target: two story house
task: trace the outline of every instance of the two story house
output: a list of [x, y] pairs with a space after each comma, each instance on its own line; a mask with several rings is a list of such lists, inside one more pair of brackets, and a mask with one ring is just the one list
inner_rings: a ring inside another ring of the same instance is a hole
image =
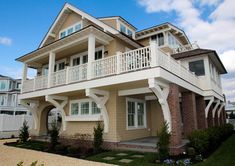
[[[123, 18], [119, 16], [96, 18], [70, 4], [66, 3], [45, 36], [37, 49], [16, 59], [24, 64], [22, 82], [22, 89], [19, 98], [21, 103], [32, 112], [34, 119], [34, 129], [30, 131], [34, 137], [48, 134], [48, 128], [46, 122], [49, 110], [56, 108], [61, 111], [62, 125], [60, 132], [62, 138], [71, 142], [74, 134], [92, 134], [97, 122], [102, 122], [104, 126], [104, 144], [106, 148], [120, 148], [126, 142], [139, 139], [156, 137], [157, 131], [161, 128], [164, 121], [168, 122], [171, 135], [171, 153], [176, 154], [180, 153], [184, 145], [183, 139], [194, 130], [225, 123], [224, 108], [224, 96], [222, 92], [220, 75], [227, 73], [215, 50], [201, 49], [196, 43], [192, 44], [189, 40], [184, 31], [169, 23], [154, 26], [140, 31], [134, 26]], [[37, 69], [37, 75], [32, 79], [27, 78], [28, 68]]]
[[21, 80], [19, 79], [14, 79], [7, 76], [0, 75], [0, 114], [17, 115], [25, 114], [29, 114], [28, 110], [24, 107], [18, 104], [18, 96], [20, 93]]

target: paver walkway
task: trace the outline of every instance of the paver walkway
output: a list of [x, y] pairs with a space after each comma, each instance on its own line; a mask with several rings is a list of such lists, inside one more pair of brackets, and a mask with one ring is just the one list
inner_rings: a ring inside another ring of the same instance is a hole
[[3, 143], [7, 141], [7, 142], [14, 141], [12, 140], [0, 140], [0, 166], [16, 166], [17, 162], [24, 161], [24, 165], [26, 166], [30, 165], [34, 161], [38, 160], [38, 164], [44, 164], [44, 166], [93, 166], [112, 166], [108, 164], [107, 164], [89, 161], [67, 157], [59, 155], [42, 152], [31, 150], [12, 147], [11, 147], [3, 145]]

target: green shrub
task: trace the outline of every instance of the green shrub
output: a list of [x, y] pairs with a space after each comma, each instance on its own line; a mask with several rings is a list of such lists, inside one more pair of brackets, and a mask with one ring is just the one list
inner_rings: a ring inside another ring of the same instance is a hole
[[203, 153], [205, 151], [209, 144], [209, 138], [208, 133], [204, 130], [196, 130], [192, 132], [188, 137], [188, 138], [190, 142], [190, 146], [194, 148], [195, 148], [196, 152], [201, 153]]
[[55, 144], [54, 150], [58, 153], [66, 154], [67, 152], [67, 146], [61, 144], [57, 144], [56, 146]]
[[232, 111], [229, 115], [229, 119], [235, 119], [235, 116], [233, 112]]
[[71, 147], [71, 146], [67, 148], [68, 154], [72, 154], [70, 155], [76, 154], [80, 154], [78, 153], [82, 150], [80, 148], [76, 147]]
[[169, 127], [167, 123], [167, 122], [164, 121], [163, 126], [160, 131], [157, 135], [158, 135], [158, 139], [159, 139], [157, 143], [157, 145], [159, 152], [159, 159], [162, 161], [168, 158], [169, 156], [169, 150], [170, 138]]
[[53, 121], [51, 125], [51, 129], [52, 128], [49, 132], [50, 136], [50, 141], [52, 149], [54, 149], [54, 147], [58, 144], [59, 134], [59, 130], [56, 124], [56, 121]]
[[195, 149], [192, 147], [188, 147], [187, 150], [188, 157], [189, 155], [191, 158], [195, 156], [196, 154]]
[[103, 137], [103, 126], [100, 125], [102, 124], [98, 123], [96, 127], [94, 127], [94, 134], [93, 132], [94, 136], [93, 145], [93, 150], [95, 154], [98, 153], [102, 151]]
[[24, 143], [28, 141], [29, 137], [29, 130], [28, 132], [29, 127], [26, 120], [24, 120], [23, 125], [20, 130], [19, 137], [20, 142], [23, 142]]
[[224, 124], [224, 125], [212, 127], [202, 130], [197, 130], [191, 133], [188, 138], [190, 142], [189, 145], [195, 148], [196, 152], [202, 154], [200, 153], [210, 152], [214, 151], [217, 147], [233, 133], [233, 125], [229, 124]]

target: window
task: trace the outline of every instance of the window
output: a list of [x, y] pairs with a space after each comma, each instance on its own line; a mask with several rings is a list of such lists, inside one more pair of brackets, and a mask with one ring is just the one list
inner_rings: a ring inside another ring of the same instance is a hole
[[179, 41], [169, 32], [168, 33], [168, 43], [171, 47], [176, 48], [180, 47], [181, 45]]
[[133, 99], [127, 98], [127, 129], [135, 129], [142, 128], [146, 127], [146, 120], [145, 101], [140, 100], [136, 99]]
[[75, 32], [81, 29], [81, 23], [80, 23], [76, 25], [75, 26]]
[[81, 100], [71, 100], [70, 103], [70, 115], [99, 115], [101, 112], [100, 107], [99, 109], [97, 105], [93, 100], [89, 99], [83, 99]]
[[132, 37], [133, 35], [133, 30], [132, 30], [125, 25], [120, 23], [120, 31], [125, 34]]
[[88, 55], [84, 55], [86, 56], [83, 56], [83, 64], [87, 63], [88, 61]]
[[5, 81], [1, 81], [0, 84], [0, 88], [1, 90], [5, 90], [6, 88], [6, 82]]
[[89, 102], [81, 102], [81, 112], [82, 116], [84, 114], [89, 114]]
[[100, 51], [96, 51], [95, 54], [95, 60], [102, 59], [103, 53], [101, 49]]
[[58, 64], [58, 70], [63, 70], [65, 67], [65, 62], [62, 62]]
[[132, 36], [133, 33], [132, 32], [129, 28], [127, 31], [127, 35]]
[[71, 29], [70, 27], [67, 31], [67, 35], [69, 35], [73, 33], [73, 26]]
[[96, 103], [94, 102], [92, 102], [92, 114], [100, 114], [100, 109], [98, 108]]
[[204, 62], [203, 60], [196, 60], [198, 61], [189, 62], [189, 69], [190, 71], [195, 73], [197, 76], [201, 76], [205, 75]]
[[80, 57], [76, 57], [78, 58], [74, 58], [73, 61], [73, 66], [81, 65], [80, 64]]
[[67, 28], [60, 32], [60, 38], [63, 38], [75, 32], [80, 30], [82, 27], [82, 23], [80, 22], [78, 23], [73, 25]]
[[138, 122], [138, 126], [144, 126], [144, 104], [142, 103], [137, 103], [137, 112]]
[[79, 104], [77, 103], [71, 103], [71, 115], [78, 115], [79, 111], [78, 113], [79, 109]]
[[134, 127], [135, 125], [135, 102], [128, 101], [128, 127]]
[[125, 26], [121, 24], [120, 27], [120, 31], [126, 34], [126, 27]]
[[6, 100], [6, 96], [5, 95], [1, 95], [0, 98], [0, 105], [3, 106], [5, 105]]
[[164, 37], [163, 33], [161, 33], [151, 36], [151, 41], [157, 41], [159, 47], [160, 46], [164, 45]]
[[64, 31], [60, 33], [60, 38], [64, 38], [66, 35], [66, 31]]

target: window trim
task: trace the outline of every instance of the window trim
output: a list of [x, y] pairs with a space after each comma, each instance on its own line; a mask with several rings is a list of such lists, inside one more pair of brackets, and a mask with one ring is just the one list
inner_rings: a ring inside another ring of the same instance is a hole
[[[142, 129], [146, 129], [147, 127], [147, 120], [146, 105], [146, 101], [141, 99], [131, 98], [127, 97], [126, 100], [126, 130], [131, 130]], [[132, 126], [128, 126], [128, 102], [134, 102], [135, 104], [135, 108], [134, 123], [135, 126], [134, 127]], [[143, 103], [144, 105], [144, 117], [143, 122], [144, 120], [144, 125], [142, 126], [138, 126], [138, 115], [137, 104], [139, 103]]]
[[[77, 31], [75, 31], [75, 25], [76, 27], [79, 23], [81, 26], [81, 30], [83, 28], [83, 24], [82, 20], [70, 26], [59, 31], [59, 39], [63, 39], [61, 37], [61, 33], [64, 32], [65, 32], [65, 36], [63, 38], [67, 36], [68, 36], [68, 31], [67, 33], [68, 29], [73, 28], [73, 32], [71, 34]], [[69, 35], [70, 35], [70, 34], [69, 33]]]
[[[75, 117], [73, 116], [77, 117], [92, 116], [99, 116], [101, 115], [101, 111], [100, 109], [100, 113], [96, 114], [92, 114], [92, 102], [96, 102], [95, 101], [89, 98], [85, 99], [80, 99], [70, 100], [69, 105], [69, 116]], [[89, 113], [87, 114], [81, 114], [81, 103], [83, 102], [89, 102]], [[74, 103], [78, 103], [78, 113], [77, 115], [73, 115], [71, 114], [72, 112], [71, 105]], [[98, 106], [97, 102], [96, 105]]]
[[[205, 62], [206, 61], [202, 58], [198, 59], [195, 59], [188, 62], [188, 67], [189, 71], [193, 73], [197, 76], [199, 77], [204, 76], [206, 76], [206, 70], [205, 65], [206, 67]], [[190, 63], [197, 62], [198, 61], [202, 61], [203, 63], [204, 70], [203, 68], [204, 72], [204, 74], [202, 75], [198, 75], [194, 72], [190, 70]]]

